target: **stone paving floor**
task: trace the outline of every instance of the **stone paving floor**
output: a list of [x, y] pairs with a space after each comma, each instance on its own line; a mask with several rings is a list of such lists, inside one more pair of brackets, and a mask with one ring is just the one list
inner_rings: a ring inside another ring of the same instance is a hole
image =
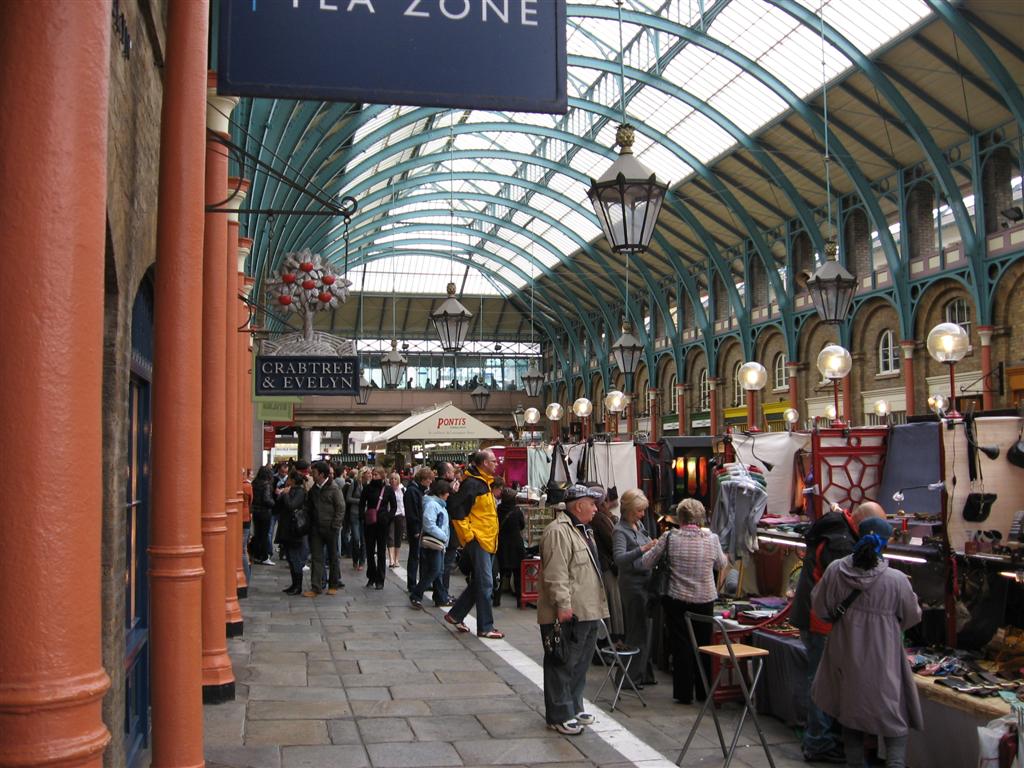
[[[542, 690], [537, 684], [542, 653], [533, 608], [519, 610], [508, 594], [495, 612], [495, 625], [506, 633], [506, 641], [490, 641], [452, 631], [428, 600], [422, 613], [409, 608], [403, 572], [391, 571], [384, 590], [365, 589], [365, 578], [343, 562], [344, 587], [336, 596], [290, 597], [280, 592], [288, 583], [286, 566], [254, 566], [247, 599], [243, 600], [244, 636], [228, 642], [237, 682], [234, 702], [205, 707], [205, 753], [209, 768], [414, 768], [433, 766], [671, 766], [677, 758], [699, 709], [673, 703], [667, 674], [659, 672], [660, 685], [644, 688], [648, 708], [628, 696], [611, 715], [604, 699], [592, 709], [599, 721], [579, 737], [562, 736], [544, 728]], [[772, 717], [762, 718], [777, 768], [804, 765], [795, 733]], [[683, 762], [684, 766], [718, 766], [723, 760], [709, 714]], [[741, 768], [769, 765], [749, 718], [732, 764]], [[719, 710], [728, 739], [739, 713], [739, 705], [727, 704]], [[606, 673], [601, 666], [590, 668], [586, 696], [593, 697]], [[456, 595], [465, 582], [456, 574], [452, 589]]]

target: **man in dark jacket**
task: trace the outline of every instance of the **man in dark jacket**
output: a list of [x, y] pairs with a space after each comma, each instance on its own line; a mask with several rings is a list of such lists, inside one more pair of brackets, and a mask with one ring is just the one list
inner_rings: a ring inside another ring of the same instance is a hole
[[832, 625], [814, 614], [810, 606], [811, 591], [821, 578], [829, 564], [850, 554], [853, 550], [860, 522], [870, 517], [885, 517], [884, 510], [876, 502], [863, 502], [852, 514], [835, 504], [809, 528], [805, 535], [805, 552], [803, 566], [794, 596], [790, 622], [800, 630], [800, 636], [807, 652], [808, 690], [806, 724], [802, 745], [805, 762], [846, 763], [840, 734], [835, 731], [832, 718], [818, 708], [810, 698], [809, 694]]
[[407, 487], [404, 497], [404, 504], [406, 520], [406, 531], [409, 544], [409, 551], [407, 565], [407, 585], [410, 592], [418, 582], [419, 576], [419, 537], [422, 530], [423, 498], [433, 477], [433, 471], [425, 466], [417, 470], [412, 480]]
[[329, 465], [323, 461], [317, 461], [311, 466], [313, 483], [307, 493], [306, 505], [311, 525], [309, 536], [312, 555], [311, 574], [311, 590], [303, 594], [308, 597], [315, 597], [323, 592], [323, 569], [324, 548], [327, 548], [329, 568], [328, 594], [334, 594], [345, 585], [341, 581], [338, 547], [338, 537], [344, 519], [345, 503], [340, 490], [331, 482]]

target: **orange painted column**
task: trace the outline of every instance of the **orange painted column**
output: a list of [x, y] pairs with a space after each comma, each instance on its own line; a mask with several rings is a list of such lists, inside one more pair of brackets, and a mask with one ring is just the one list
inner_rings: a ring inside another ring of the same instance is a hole
[[903, 364], [901, 368], [904, 383], [906, 415], [911, 416], [916, 414], [914, 370], [914, 360], [913, 358], [916, 342], [912, 340], [901, 340], [900, 345], [903, 355]]
[[[203, 463], [200, 475], [204, 573], [202, 586], [203, 600], [203, 703], [218, 703], [235, 699], [235, 680], [225, 638], [226, 609], [224, 576], [227, 518], [223, 501], [225, 434], [224, 402], [225, 386], [225, 344], [223, 329], [225, 311], [225, 277], [221, 257], [226, 247], [227, 229], [225, 216], [221, 213], [206, 213], [205, 220], [202, 296], [202, 417], [201, 438]], [[207, 205], [217, 205], [223, 200], [228, 172], [227, 147], [208, 135], [206, 147], [205, 198]], [[228, 116], [237, 102], [236, 98], [218, 96], [215, 92], [216, 74], [209, 73], [207, 102], [207, 128], [226, 138], [228, 134]]]
[[718, 395], [717, 388], [719, 379], [708, 377], [709, 391], [709, 434], [714, 435], [718, 434], [718, 427], [719, 423], [718, 414]]
[[790, 361], [786, 363], [786, 369], [788, 378], [789, 398], [789, 407], [799, 412], [799, 386], [798, 381], [799, 363]]
[[[0, 281], [8, 296], [0, 371], [0, 420], [7, 436], [0, 444], [0, 460], [15, 474], [33, 479], [23, 490], [9, 489], [3, 529], [5, 549], [0, 565], [0, 648], [0, 763], [12, 766], [100, 766], [110, 735], [102, 720], [101, 703], [110, 681], [101, 663], [102, 622], [100, 552], [103, 497], [101, 484], [104, 269], [110, 26], [110, 2], [49, 3], [15, 0], [3, 4], [4, 35], [0, 36], [0, 101], [5, 107], [0, 126], [0, 229], [4, 234]], [[51, 483], [49, 492], [40, 492], [41, 483]], [[48, 478], [60, 475], [56, 489]]]
[[977, 329], [981, 345], [982, 405], [982, 411], [991, 411], [994, 406], [994, 396], [990, 377], [992, 372], [992, 348], [991, 344], [994, 326], [979, 326]]
[[[247, 597], [247, 582], [242, 562], [242, 507], [243, 503], [241, 469], [239, 460], [238, 393], [239, 380], [238, 357], [239, 338], [237, 314], [239, 307], [237, 272], [238, 272], [239, 224], [237, 212], [226, 215], [228, 230], [226, 252], [227, 286], [227, 312], [225, 328], [226, 342], [226, 469], [227, 475], [225, 488], [228, 519], [227, 553], [229, 570], [233, 569], [236, 598]], [[230, 197], [225, 206], [237, 211], [251, 186], [247, 180], [230, 177], [225, 191]], [[240, 608], [236, 619], [230, 613], [228, 619], [231, 633], [242, 634], [242, 619]]]
[[202, 696], [202, 564], [201, 484], [182, 480], [202, 475], [201, 435], [202, 355], [202, 306], [197, 297], [203, 273], [206, 70], [209, 8], [206, 2], [169, 4], [168, 13], [167, 49], [161, 121], [161, 140], [155, 288], [152, 477], [152, 528], [150, 549], [152, 750], [151, 765], [157, 768], [204, 766]]

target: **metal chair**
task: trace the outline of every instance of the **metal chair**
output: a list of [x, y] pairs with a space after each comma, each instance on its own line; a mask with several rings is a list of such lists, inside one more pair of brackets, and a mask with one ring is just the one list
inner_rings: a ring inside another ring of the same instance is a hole
[[[680, 766], [705, 714], [710, 706], [725, 761], [723, 768], [728, 768], [733, 756], [748, 712], [755, 725], [763, 748], [771, 768], [775, 766], [764, 732], [758, 719], [753, 699], [753, 695], [762, 672], [764, 659], [769, 655], [768, 650], [731, 641], [728, 630], [721, 620], [713, 617], [688, 612], [685, 617], [687, 629], [696, 658], [698, 670], [707, 695], [698, 717], [694, 723], [676, 763]], [[713, 703], [716, 691], [725, 674], [728, 670], [736, 670], [740, 689], [743, 696], [744, 707], [731, 743], [727, 750], [720, 722]], [[723, 642], [715, 645], [697, 646], [693, 625], [694, 620], [710, 624], [718, 629]], [[718, 671], [710, 688], [701, 658], [702, 653], [719, 661]], [[741, 665], [744, 661], [750, 666], [746, 671]], [[747, 684], [745, 670], [751, 677]]]
[[[608, 642], [607, 646], [600, 646], [596, 648], [599, 658], [606, 669], [606, 675], [593, 698], [595, 704], [600, 697], [605, 687], [610, 681], [614, 690], [609, 711], [614, 711], [623, 693], [636, 695], [645, 708], [646, 702], [627, 672], [634, 658], [639, 655], [639, 649], [631, 647], [620, 649], [616, 648], [607, 625], [602, 619], [601, 624], [604, 631], [604, 635]], [[623, 686], [627, 681], [631, 690], [623, 691]]]

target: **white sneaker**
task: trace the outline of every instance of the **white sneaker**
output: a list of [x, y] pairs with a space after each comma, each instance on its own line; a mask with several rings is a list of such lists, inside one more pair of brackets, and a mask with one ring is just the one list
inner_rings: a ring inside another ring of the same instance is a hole
[[577, 719], [571, 719], [563, 723], [547, 724], [548, 729], [554, 730], [563, 735], [578, 735], [582, 733], [584, 729]]
[[268, 557], [266, 560], [262, 561], [262, 564], [265, 565], [271, 566], [276, 565], [274, 561]]
[[310, 571], [310, 567], [307, 563], [307, 565], [304, 565], [302, 569], [305, 573], [306, 572]]
[[593, 714], [582, 712], [577, 714], [575, 719], [580, 725], [584, 726], [588, 726], [592, 725], [596, 722], [596, 718]]

